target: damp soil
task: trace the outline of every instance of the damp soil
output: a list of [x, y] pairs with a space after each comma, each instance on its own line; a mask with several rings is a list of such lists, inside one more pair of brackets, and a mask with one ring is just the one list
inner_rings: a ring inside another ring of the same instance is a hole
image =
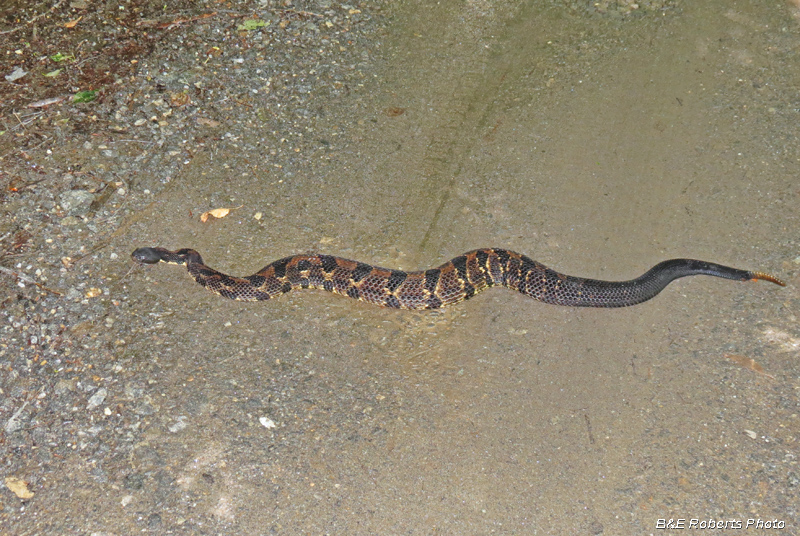
[[[800, 14], [794, 4], [660, 1], [430, 2], [128, 2], [98, 5], [77, 0], [37, 5], [6, 3], [0, 16], [0, 293], [0, 523], [9, 534], [684, 534], [675, 520], [697, 529], [722, 522], [751, 534], [797, 534], [800, 526], [800, 388], [798, 150]], [[197, 248], [210, 266], [243, 276], [282, 256], [314, 250], [399, 269], [428, 268], [478, 246], [518, 250], [566, 274], [606, 279], [631, 279], [665, 258], [693, 257], [778, 275], [787, 287], [697, 277], [676, 281], [650, 303], [615, 310], [559, 308], [496, 288], [450, 309], [431, 312], [392, 311], [319, 292], [293, 292], [273, 302], [249, 304], [225, 300], [198, 287], [180, 266], [136, 266], [129, 257], [134, 248], [152, 246]], [[228, 214], [202, 221], [203, 212], [221, 208]]]

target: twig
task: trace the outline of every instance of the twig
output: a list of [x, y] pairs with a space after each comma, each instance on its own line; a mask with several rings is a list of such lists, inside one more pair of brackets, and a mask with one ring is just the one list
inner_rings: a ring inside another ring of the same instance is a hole
[[50, 9], [35, 16], [21, 25], [13, 29], [0, 32], [0, 35], [8, 34], [13, 33], [34, 22], [40, 18], [55, 10], [60, 7], [64, 0], [58, 0]]
[[70, 260], [69, 265], [70, 268], [84, 259], [105, 248], [111, 244], [105, 239], [107, 238], [103, 238], [100, 244], [99, 244], [86, 253], [76, 258]]
[[54, 97], [38, 101], [31, 103], [26, 106], [28, 108], [40, 108], [47, 107], [53, 104], [56, 104], [66, 99], [68, 97], [63, 95], [62, 96]]
[[[17, 127], [18, 126], [22, 126], [23, 130], [25, 127], [25, 123], [23, 123], [19, 115], [15, 112], [13, 112], [12, 115], [17, 119], [18, 123]], [[13, 128], [16, 129], [16, 127]]]
[[592, 432], [592, 429], [589, 417], [587, 413], [584, 413], [584, 416], [587, 428], [588, 436], [590, 443], [591, 444], [595, 444], [595, 439]]
[[29, 403], [26, 399], [23, 404], [11, 417], [8, 421], [5, 427], [6, 432], [9, 433], [17, 429], [18, 419]]
[[118, 139], [120, 140], [116, 140], [112, 143], [126, 142], [135, 143], [139, 143], [152, 144], [155, 142], [147, 140], [126, 139]]
[[136, 23], [136, 27], [154, 27], [160, 29], [170, 29], [175, 26], [196, 21], [215, 16], [218, 12], [213, 12], [188, 18], [181, 18], [166, 22], [161, 22], [157, 20], [143, 20]]
[[409, 361], [421, 356], [431, 351], [433, 349], [429, 347], [429, 348], [424, 349], [414, 354], [409, 357], [403, 358], [408, 361]]
[[29, 124], [33, 122], [37, 118], [44, 114], [44, 112], [33, 112], [29, 114], [21, 115], [16, 112], [11, 113], [18, 120], [18, 124], [11, 128], [11, 130], [15, 130], [20, 127], [24, 130], [28, 130], [24, 127]]
[[1, 272], [16, 278], [26, 283], [35, 285], [41, 289], [59, 296], [63, 296], [63, 293], [49, 288], [37, 282], [25, 275], [8, 268], [0, 266], [0, 272]]

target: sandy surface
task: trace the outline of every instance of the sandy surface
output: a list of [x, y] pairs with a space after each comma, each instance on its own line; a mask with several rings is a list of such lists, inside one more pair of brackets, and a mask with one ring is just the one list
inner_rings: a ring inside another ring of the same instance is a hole
[[[88, 129], [19, 152], [4, 133], [4, 279], [0, 452], [6, 486], [0, 495], [0, 519], [12, 534], [706, 534], [689, 523], [728, 523], [728, 534], [796, 534], [800, 531], [798, 257], [800, 22], [790, 3], [643, 3], [637, 11], [609, 1], [593, 11], [576, 2], [500, 3], [472, 1], [375, 5], [294, 4], [294, 16], [272, 6], [269, 45], [262, 56], [251, 33], [218, 40], [221, 67], [170, 72], [168, 54], [213, 36], [220, 19], [178, 27], [114, 91], [132, 95], [121, 119], [108, 91], [102, 130], [83, 112]], [[518, 250], [566, 274], [605, 279], [631, 279], [667, 257], [692, 257], [777, 274], [788, 287], [698, 277], [677, 281], [654, 300], [629, 309], [589, 310], [548, 306], [504, 290], [491, 290], [457, 307], [434, 312], [392, 311], [318, 292], [293, 293], [271, 303], [241, 304], [200, 289], [180, 267], [135, 267], [128, 258], [135, 246], [197, 248], [214, 268], [242, 276], [293, 252], [320, 251], [403, 270], [431, 267], [477, 246]], [[119, 188], [100, 212], [66, 213], [64, 191], [93, 191], [69, 165], [80, 152], [82, 170]], [[39, 205], [53, 217], [32, 230], [28, 248], [8, 249], [25, 225], [11, 217]], [[55, 178], [47, 188], [28, 187], [31, 161]], [[170, 84], [192, 88], [196, 109], [176, 105]], [[225, 218], [201, 223], [200, 212], [219, 207], [238, 207]], [[61, 295], [15, 279], [10, 270], [37, 281], [37, 268], [53, 275], [39, 283]], [[349, 31], [322, 42], [327, 20]], [[290, 44], [294, 24], [309, 35], [302, 47]], [[104, 128], [121, 123], [129, 128], [122, 143]], [[137, 105], [151, 130], [135, 134]]]

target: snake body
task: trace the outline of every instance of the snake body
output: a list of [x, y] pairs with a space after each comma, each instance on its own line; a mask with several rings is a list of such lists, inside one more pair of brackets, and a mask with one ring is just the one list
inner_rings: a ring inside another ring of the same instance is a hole
[[410, 272], [383, 268], [334, 256], [318, 254], [289, 256], [271, 263], [253, 275], [241, 278], [224, 274], [207, 266], [198, 252], [191, 249], [172, 251], [158, 247], [137, 248], [131, 255], [138, 263], [153, 264], [160, 262], [183, 265], [199, 284], [224, 297], [242, 301], [269, 300], [295, 289], [320, 289], [381, 306], [404, 309], [434, 309], [458, 303], [489, 287], [503, 286], [540, 301], [558, 305], [584, 307], [622, 307], [634, 305], [652, 299], [674, 279], [701, 274], [742, 281], [763, 280], [784, 286], [782, 281], [766, 273], [741, 270], [705, 261], [686, 259], [674, 259], [661, 262], [639, 277], [628, 281], [615, 282], [582, 278], [561, 274], [526, 256], [509, 250], [495, 248], [477, 249], [456, 257], [437, 268]]

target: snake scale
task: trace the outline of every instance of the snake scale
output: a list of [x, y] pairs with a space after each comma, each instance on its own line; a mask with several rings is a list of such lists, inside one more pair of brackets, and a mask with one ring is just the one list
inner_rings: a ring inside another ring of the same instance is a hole
[[526, 256], [509, 250], [495, 248], [477, 249], [456, 257], [437, 268], [411, 272], [387, 269], [360, 262], [323, 254], [295, 255], [272, 262], [253, 275], [241, 278], [224, 274], [205, 265], [199, 253], [191, 249], [172, 251], [158, 247], [143, 247], [135, 250], [131, 255], [137, 263], [152, 264], [160, 262], [183, 265], [199, 284], [224, 297], [242, 301], [255, 301], [271, 299], [295, 289], [320, 289], [381, 306], [402, 309], [434, 309], [458, 303], [489, 287], [503, 286], [540, 301], [558, 305], [584, 307], [622, 307], [634, 305], [653, 298], [676, 278], [701, 274], [742, 281], [763, 280], [785, 286], [781, 280], [766, 273], [741, 270], [705, 261], [686, 259], [664, 260], [636, 279], [616, 282], [582, 278], [561, 274]]

